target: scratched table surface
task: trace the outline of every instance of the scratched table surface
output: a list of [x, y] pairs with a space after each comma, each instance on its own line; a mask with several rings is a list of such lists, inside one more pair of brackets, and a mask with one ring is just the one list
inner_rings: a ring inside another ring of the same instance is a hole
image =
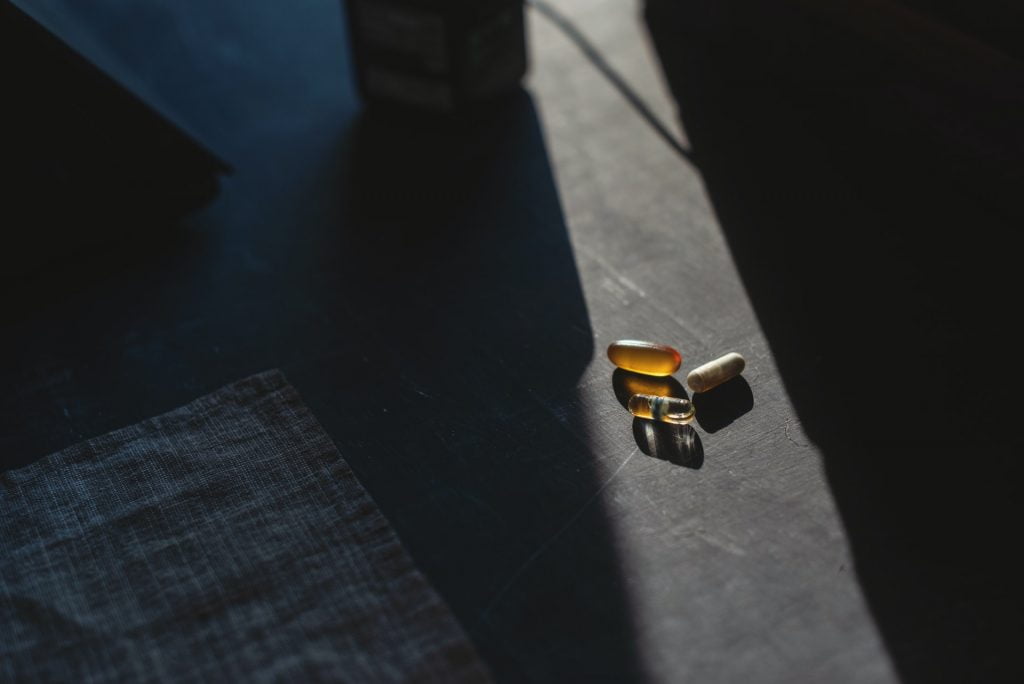
[[[802, 123], [772, 112], [773, 90], [734, 106], [712, 94], [710, 115], [671, 87], [672, 38], [653, 41], [639, 5], [608, 0], [563, 0], [553, 4], [680, 145], [675, 150], [555, 19], [528, 8], [531, 69], [523, 90], [480, 119], [455, 125], [379, 117], [365, 111], [354, 90], [343, 10], [329, 0], [283, 3], [109, 2], [91, 3], [90, 30], [235, 169], [215, 202], [172, 232], [104, 246], [7, 285], [0, 368], [0, 453], [6, 470], [88, 438], [166, 411], [251, 373], [279, 367], [293, 383], [476, 644], [498, 680], [506, 681], [913, 681], [973, 672], [1002, 674], [1008, 645], [1019, 637], [1019, 606], [993, 568], [1007, 563], [1005, 529], [988, 538], [974, 522], [1005, 520], [1011, 511], [996, 440], [979, 453], [995, 474], [979, 483], [965, 467], [916, 488], [910, 467], [886, 469], [912, 447], [836, 437], [841, 427], [819, 417], [878, 388], [862, 365], [832, 376], [827, 345], [846, 336], [831, 309], [821, 314], [831, 338], [785, 334], [820, 281], [773, 289], [792, 267], [772, 244], [807, 257], [785, 224], [819, 220], [846, 225], [862, 214], [859, 193], [835, 179], [804, 145]], [[745, 378], [701, 397], [693, 430], [670, 430], [633, 419], [622, 404], [632, 378], [614, 375], [604, 348], [619, 338], [652, 339], [681, 349], [685, 370], [731, 350], [747, 357]], [[813, 248], [851, 248], [841, 225]], [[769, 216], [752, 243], [739, 228], [753, 216]], [[855, 307], [848, 329], [858, 343], [879, 332], [860, 330]], [[849, 287], [838, 292], [837, 306], [857, 306]], [[829, 266], [815, 261], [812, 276], [827, 279]], [[994, 510], [966, 491], [978, 485]], [[899, 426], [874, 422], [888, 436]]]

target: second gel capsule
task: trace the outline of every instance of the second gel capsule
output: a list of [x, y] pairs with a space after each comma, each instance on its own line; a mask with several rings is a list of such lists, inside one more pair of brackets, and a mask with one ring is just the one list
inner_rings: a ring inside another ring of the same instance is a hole
[[642, 418], [676, 424], [687, 424], [693, 420], [695, 413], [694, 406], [690, 400], [682, 398], [641, 394], [632, 396], [628, 403], [628, 408], [633, 415]]

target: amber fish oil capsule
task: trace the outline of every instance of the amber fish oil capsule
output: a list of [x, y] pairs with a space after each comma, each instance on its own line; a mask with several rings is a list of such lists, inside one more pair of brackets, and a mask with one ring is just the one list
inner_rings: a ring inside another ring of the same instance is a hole
[[692, 421], [696, 412], [691, 401], [687, 399], [672, 397], [639, 394], [632, 396], [628, 403], [628, 408], [633, 415], [642, 418], [676, 424], [686, 424]]
[[621, 340], [611, 344], [607, 351], [609, 360], [617, 366], [626, 370], [656, 376], [667, 376], [677, 371], [683, 359], [678, 351], [671, 347], [650, 342], [634, 340]]
[[694, 393], [705, 392], [741, 374], [745, 368], [745, 360], [739, 353], [731, 352], [719, 358], [704, 364], [691, 371], [687, 377], [687, 384]]

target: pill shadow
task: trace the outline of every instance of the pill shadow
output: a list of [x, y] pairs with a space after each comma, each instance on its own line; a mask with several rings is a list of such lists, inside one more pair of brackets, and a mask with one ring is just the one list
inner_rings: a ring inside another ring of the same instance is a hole
[[636, 417], [632, 426], [635, 441], [644, 454], [682, 466], [693, 469], [700, 469], [704, 462], [704, 451], [702, 442], [697, 432], [689, 425], [681, 425], [648, 420]]
[[692, 400], [696, 411], [696, 420], [703, 430], [712, 434], [726, 427], [745, 414], [752, 410], [754, 403], [752, 390], [748, 382], [740, 375], [706, 392], [695, 393]]
[[688, 395], [681, 383], [672, 376], [659, 377], [646, 375], [625, 370], [620, 368], [615, 370], [612, 376], [613, 390], [618, 401], [624, 408], [628, 408], [629, 399], [636, 394], [646, 394], [658, 396], [667, 396], [687, 399]]

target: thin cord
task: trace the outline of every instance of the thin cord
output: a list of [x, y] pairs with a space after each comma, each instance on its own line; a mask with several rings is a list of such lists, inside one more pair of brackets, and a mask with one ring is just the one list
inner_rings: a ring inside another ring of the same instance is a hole
[[592, 64], [619, 92], [626, 100], [668, 145], [678, 154], [693, 165], [694, 161], [692, 154], [674, 135], [627, 82], [604, 58], [599, 51], [573, 23], [545, 0], [527, 0], [525, 1], [546, 18], [572, 42]]

